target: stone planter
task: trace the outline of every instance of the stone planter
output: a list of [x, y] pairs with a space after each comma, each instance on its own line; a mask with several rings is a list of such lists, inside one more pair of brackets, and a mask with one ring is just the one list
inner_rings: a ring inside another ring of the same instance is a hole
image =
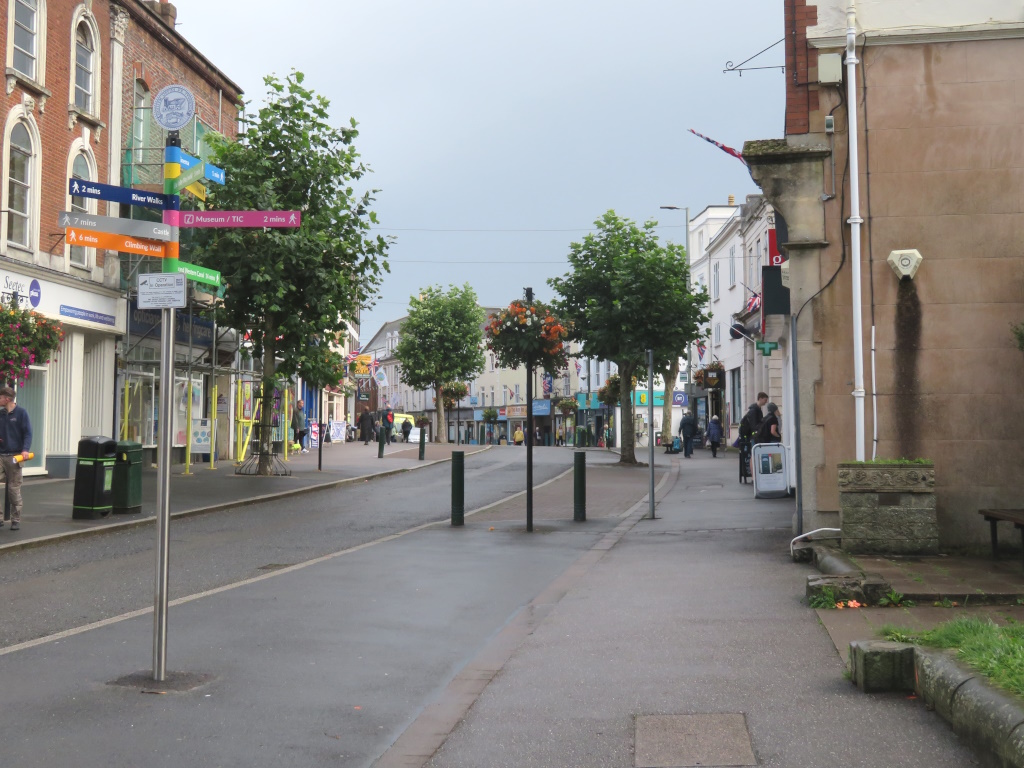
[[843, 551], [851, 553], [892, 555], [938, 554], [938, 531], [934, 490], [934, 464], [868, 464], [852, 462], [838, 464], [838, 483], [840, 495], [840, 521]]

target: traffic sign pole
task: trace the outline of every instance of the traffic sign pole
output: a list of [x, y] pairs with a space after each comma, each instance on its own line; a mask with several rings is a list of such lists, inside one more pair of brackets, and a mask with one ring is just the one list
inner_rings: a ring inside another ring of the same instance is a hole
[[[162, 312], [160, 376], [157, 495], [157, 548], [154, 611], [153, 680], [160, 682], [166, 680], [167, 623], [168, 605], [170, 514], [169, 493], [172, 444], [174, 339], [175, 313], [174, 308], [164, 308]], [[166, 225], [175, 222], [179, 199], [174, 193], [174, 178], [180, 174], [180, 166], [172, 167], [165, 161], [164, 188], [166, 199], [163, 220]], [[165, 256], [176, 261], [179, 256], [178, 230], [175, 226], [171, 231], [171, 239], [165, 243]], [[173, 130], [168, 133], [165, 153], [180, 146], [179, 131]]]

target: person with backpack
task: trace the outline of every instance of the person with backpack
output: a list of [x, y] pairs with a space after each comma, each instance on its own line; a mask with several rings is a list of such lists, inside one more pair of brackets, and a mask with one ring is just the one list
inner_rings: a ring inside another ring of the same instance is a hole
[[409, 437], [412, 429], [412, 425], [409, 419], [407, 417], [401, 425], [401, 429], [403, 437], [404, 442], [407, 443], [409, 442]]
[[389, 406], [385, 412], [382, 425], [385, 431], [385, 440], [386, 444], [391, 444], [394, 425], [394, 415], [392, 410]]
[[757, 437], [757, 443], [781, 443], [781, 436], [779, 416], [779, 410], [776, 404], [769, 402], [766, 407], [768, 413], [758, 430]]

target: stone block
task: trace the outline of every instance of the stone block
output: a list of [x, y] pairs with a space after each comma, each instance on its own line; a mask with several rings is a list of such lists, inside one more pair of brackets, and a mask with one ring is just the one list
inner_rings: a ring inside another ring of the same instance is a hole
[[914, 691], [914, 645], [885, 641], [852, 641], [850, 647], [851, 678], [859, 689], [867, 693], [893, 691]]
[[811, 575], [807, 577], [805, 592], [808, 602], [815, 597], [822, 594], [825, 588], [831, 589], [837, 601], [853, 599], [862, 602], [866, 599], [860, 586], [860, 580], [858, 576]]
[[877, 507], [877, 493], [855, 492], [842, 492], [839, 494], [840, 500], [840, 505], [842, 509], [850, 509], [866, 507], [873, 508]]

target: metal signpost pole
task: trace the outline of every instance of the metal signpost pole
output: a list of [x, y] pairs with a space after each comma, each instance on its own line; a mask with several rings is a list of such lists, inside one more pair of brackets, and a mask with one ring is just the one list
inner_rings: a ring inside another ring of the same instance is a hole
[[[527, 465], [526, 470], [526, 497], [527, 531], [533, 532], [533, 467], [532, 463], [533, 457], [533, 410], [532, 406], [533, 390], [532, 382], [533, 372], [533, 361], [528, 361], [526, 368], [526, 386], [527, 414], [525, 436]], [[526, 301], [529, 306], [533, 301], [533, 290], [528, 286], [525, 290]]]
[[[169, 564], [169, 526], [170, 522], [169, 493], [172, 440], [172, 422], [173, 414], [175, 309], [165, 307], [162, 311], [161, 344], [157, 492], [157, 550], [154, 612], [153, 679], [159, 682], [166, 680], [166, 660]], [[170, 131], [166, 141], [164, 175], [166, 199], [164, 217], [166, 224], [174, 221], [173, 211], [178, 207], [178, 198], [174, 193], [174, 169], [180, 171], [180, 166], [167, 161], [172, 155], [171, 148], [180, 148], [180, 139], [177, 131]], [[168, 258], [177, 259], [179, 254], [178, 229], [174, 227], [171, 239], [166, 246]]]
[[654, 466], [655, 458], [653, 426], [654, 422], [654, 392], [653, 363], [654, 353], [652, 349], [647, 349], [648, 367], [648, 421], [649, 471], [649, 503], [650, 519], [655, 519], [655, 471]]

